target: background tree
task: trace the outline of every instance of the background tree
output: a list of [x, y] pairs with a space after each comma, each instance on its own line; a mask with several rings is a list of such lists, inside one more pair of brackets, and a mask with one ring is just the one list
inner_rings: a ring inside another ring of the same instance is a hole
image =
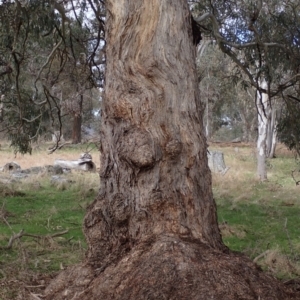
[[[80, 141], [80, 126], [82, 115], [81, 108], [85, 90], [92, 87], [96, 87], [102, 84], [103, 78], [99, 73], [104, 71], [100, 67], [103, 61], [99, 59], [101, 44], [103, 37], [103, 28], [100, 12], [96, 16], [97, 27], [94, 26], [95, 20], [87, 20], [84, 16], [89, 1], [82, 1], [74, 3], [70, 1], [63, 2], [51, 1], [1, 1], [0, 8], [1, 35], [0, 40], [0, 64], [2, 65], [0, 75], [3, 112], [2, 130], [8, 132], [8, 136], [16, 150], [23, 153], [31, 151], [31, 143], [42, 132], [54, 126], [61, 132], [62, 128], [62, 109], [71, 106], [66, 104], [72, 100], [72, 110], [68, 111], [74, 116], [74, 140]], [[62, 103], [61, 93], [57, 93], [57, 86], [65, 83], [68, 71], [69, 79], [68, 86], [73, 81], [72, 89], [66, 98], [66, 102]], [[85, 62], [81, 64], [80, 59], [82, 52], [85, 56]], [[95, 13], [100, 9], [93, 6]], [[50, 126], [46, 123], [50, 121]]]
[[293, 87], [297, 86], [300, 78], [299, 71], [299, 6], [296, 1], [281, 1], [273, 0], [265, 1], [259, 0], [257, 1], [228, 1], [224, 2], [216, 1], [193, 1], [192, 8], [197, 16], [196, 20], [200, 25], [203, 31], [213, 37], [221, 50], [232, 59], [232, 60], [247, 77], [247, 86], [251, 85], [258, 91], [255, 97], [258, 110], [258, 141], [257, 145], [258, 165], [258, 177], [262, 180], [266, 180], [265, 159], [271, 150], [270, 141], [275, 140], [267, 137], [267, 132], [271, 133], [270, 128], [276, 128], [272, 124], [272, 116], [276, 117], [276, 113], [272, 112], [272, 99], [280, 95], [292, 99], [296, 97]]
[[251, 92], [243, 80], [243, 74], [239, 73], [235, 66], [232, 62], [230, 58], [225, 56], [212, 39], [205, 39], [198, 49], [197, 61], [198, 75], [200, 86], [201, 99], [205, 106], [204, 117], [205, 130], [208, 140], [219, 141], [231, 141], [235, 139], [246, 142], [253, 141], [254, 136], [256, 136], [254, 119], [257, 120], [255, 112], [254, 93]]
[[[0, 9], [0, 20], [1, 24], [0, 28], [0, 58], [2, 69], [0, 81], [3, 109], [3, 114], [2, 129], [8, 131], [8, 136], [12, 143], [19, 151], [23, 153], [31, 151], [30, 141], [37, 137], [37, 132], [43, 130], [39, 125], [41, 120], [45, 115], [44, 105], [36, 105], [35, 102], [46, 102], [44, 94], [38, 99], [34, 96], [33, 83], [37, 70], [37, 65], [45, 56], [46, 48], [45, 41], [49, 39], [49, 35], [57, 25], [58, 20], [52, 9], [39, 2], [30, 2], [30, 7], [21, 5], [20, 1], [2, 1]], [[46, 35], [44, 40], [40, 42], [40, 37], [44, 34]], [[43, 44], [45, 51], [40, 51]], [[46, 43], [49, 50], [49, 43]], [[54, 44], [52, 39], [51, 46]]]
[[300, 129], [299, 131], [300, 125], [300, 102], [288, 100], [284, 105], [282, 115], [279, 121], [277, 128], [279, 137], [282, 142], [291, 150], [295, 151], [296, 156], [300, 157]]

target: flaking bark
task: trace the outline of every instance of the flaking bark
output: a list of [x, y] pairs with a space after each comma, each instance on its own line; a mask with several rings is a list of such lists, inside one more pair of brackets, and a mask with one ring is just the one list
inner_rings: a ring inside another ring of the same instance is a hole
[[216, 220], [216, 211], [211, 190], [211, 178], [207, 163], [206, 141], [203, 134], [202, 121], [202, 112], [197, 85], [195, 58], [195, 49], [191, 43], [190, 18], [188, 8], [170, 1], [133, 1], [129, 4], [112, 1], [108, 2], [109, 17], [108, 22], [106, 93], [103, 109], [101, 135], [101, 188], [99, 197], [91, 207], [85, 219], [85, 232], [90, 246], [89, 253], [89, 261], [101, 266], [114, 257], [118, 259], [138, 243], [160, 235], [176, 235], [200, 240], [215, 248], [223, 248]]

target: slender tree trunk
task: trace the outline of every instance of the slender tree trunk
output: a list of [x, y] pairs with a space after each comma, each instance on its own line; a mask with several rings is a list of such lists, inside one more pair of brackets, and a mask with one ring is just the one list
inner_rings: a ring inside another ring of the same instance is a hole
[[163, 299], [183, 300], [210, 299], [287, 299], [282, 285], [260, 272], [254, 264], [244, 256], [232, 253], [223, 245], [217, 223], [216, 208], [211, 189], [211, 175], [208, 167], [206, 142], [204, 136], [202, 113], [197, 84], [195, 60], [195, 50], [192, 44], [190, 17], [187, 0], [130, 0], [107, 0], [107, 65], [105, 98], [103, 102], [101, 133], [101, 185], [98, 197], [90, 206], [84, 221], [84, 230], [88, 245], [86, 262], [62, 272], [46, 289], [46, 299], [79, 299], [83, 300], [100, 299], [120, 299], [124, 300]]
[[78, 111], [73, 117], [72, 137], [72, 144], [77, 144], [81, 143], [81, 136], [82, 118], [82, 111], [83, 99], [83, 95], [80, 95], [80, 98], [78, 104]]
[[[206, 98], [205, 113], [205, 135], [207, 140], [209, 141], [211, 138], [210, 122], [209, 113], [209, 100], [208, 96], [207, 96]], [[208, 95], [208, 87], [207, 85], [207, 95]]]
[[[264, 93], [259, 93], [258, 91], [257, 98], [258, 121], [258, 128], [257, 151], [257, 175], [260, 180], [263, 181], [267, 180], [266, 162], [267, 152], [266, 154], [267, 133], [269, 121], [268, 114], [269, 116], [269, 102], [268, 95]], [[264, 79], [261, 84], [261, 88], [267, 89], [267, 84]]]
[[3, 120], [4, 112], [4, 106], [3, 102], [5, 97], [3, 94], [0, 99], [0, 122], [4, 121]]
[[244, 111], [241, 111], [240, 113], [240, 117], [242, 121], [242, 130], [243, 132], [242, 141], [247, 142], [249, 142], [250, 130], [250, 125], [247, 119], [246, 115]]
[[272, 107], [270, 115], [270, 120], [268, 130], [268, 139], [267, 148], [268, 158], [275, 158], [275, 152], [277, 141], [277, 128], [276, 130], [277, 124], [277, 111], [275, 107]]

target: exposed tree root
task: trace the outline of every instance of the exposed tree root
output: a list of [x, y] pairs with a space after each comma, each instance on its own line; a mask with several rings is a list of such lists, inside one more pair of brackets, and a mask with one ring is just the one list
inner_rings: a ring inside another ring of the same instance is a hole
[[182, 300], [187, 299], [191, 300], [195, 299], [250, 300], [275, 300], [300, 299], [300, 295], [289, 290], [280, 282], [263, 272], [248, 258], [243, 255], [231, 252], [225, 253], [212, 249], [205, 245], [198, 242], [183, 240], [177, 238], [164, 236], [150, 244], [140, 244], [133, 249], [117, 263], [109, 266], [102, 272], [86, 264], [69, 268], [52, 281], [45, 291], [46, 299], [50, 300], [71, 299], [89, 300], [96, 299], [120, 299], [124, 300], [155, 299]]

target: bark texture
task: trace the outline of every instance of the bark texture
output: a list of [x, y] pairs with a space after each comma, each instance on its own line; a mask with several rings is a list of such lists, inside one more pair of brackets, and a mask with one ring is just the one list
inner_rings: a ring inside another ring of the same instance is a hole
[[52, 293], [46, 299], [63, 300], [67, 299], [86, 300], [106, 299], [139, 300], [146, 299], [156, 300], [160, 299], [177, 300], [206, 300], [210, 299], [223, 300], [276, 300], [300, 299], [294, 294], [286, 291], [283, 285], [264, 273], [251, 261], [242, 255], [217, 251], [200, 242], [195, 241], [162, 236], [156, 240], [145, 244], [141, 244], [133, 249], [116, 264], [109, 265], [104, 271], [96, 271], [88, 265], [72, 267], [59, 275], [57, 279], [50, 284], [47, 291]]
[[[257, 151], [257, 175], [260, 181], [264, 181], [267, 180], [266, 160], [267, 154], [266, 152], [267, 148], [267, 134], [269, 122], [270, 103], [269, 102], [268, 95], [264, 93], [257, 92], [257, 99], [258, 121], [258, 128]], [[260, 84], [262, 88], [267, 89], [267, 84], [264, 79]]]
[[192, 44], [190, 16], [186, 0], [117, 0], [107, 0], [107, 65], [105, 97], [102, 110], [100, 191], [98, 197], [89, 208], [84, 221], [84, 230], [88, 245], [86, 263], [70, 268], [59, 275], [46, 289], [46, 299], [87, 299], [226, 299], [290, 299], [279, 283], [259, 271], [249, 259], [229, 252], [223, 244], [217, 223], [216, 208], [211, 189], [211, 176], [207, 162], [207, 149], [203, 131], [202, 112], [197, 85], [195, 59], [195, 50]]
[[198, 239], [217, 249], [223, 248], [216, 220], [216, 210], [212, 195], [210, 170], [207, 165], [207, 151], [202, 125], [202, 112], [196, 78], [195, 50], [191, 42], [190, 25], [190, 17], [188, 7], [180, 1], [139, 1], [111, 1], [107, 3], [108, 12], [106, 94], [103, 109], [101, 136], [101, 187], [99, 197], [91, 207], [85, 219], [85, 232], [90, 246], [88, 260], [99, 267], [105, 267], [106, 261], [117, 260], [136, 244], [160, 235], [173, 235]]

